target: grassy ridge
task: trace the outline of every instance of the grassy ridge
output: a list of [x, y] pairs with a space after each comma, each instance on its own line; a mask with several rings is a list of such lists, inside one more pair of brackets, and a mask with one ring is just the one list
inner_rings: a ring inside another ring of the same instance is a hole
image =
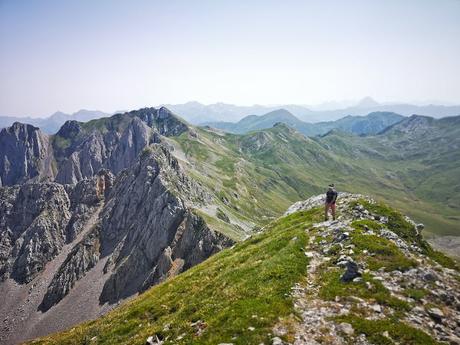
[[316, 209], [306, 212], [299, 212], [275, 221], [262, 233], [230, 249], [222, 251], [201, 264], [174, 278], [153, 288], [98, 320], [85, 323], [65, 332], [34, 341], [33, 344], [144, 344], [148, 336], [156, 335], [165, 340], [165, 344], [216, 344], [222, 342], [231, 342], [235, 344], [257, 344], [263, 342], [268, 343], [271, 337], [272, 327], [281, 319], [289, 318], [294, 311], [289, 292], [294, 283], [300, 281], [306, 272], [307, 260], [303, 249], [307, 243], [306, 228], [321, 218], [321, 209]]

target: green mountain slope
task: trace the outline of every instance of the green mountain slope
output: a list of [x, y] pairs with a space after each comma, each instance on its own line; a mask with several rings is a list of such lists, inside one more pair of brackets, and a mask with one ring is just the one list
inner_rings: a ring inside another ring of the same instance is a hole
[[445, 118], [438, 120], [426, 117], [412, 116], [390, 128], [380, 135], [363, 138], [359, 138], [341, 133], [335, 132], [317, 140], [323, 147], [346, 159], [353, 160], [360, 165], [362, 170], [378, 172], [382, 177], [382, 181], [369, 181], [371, 188], [366, 192], [378, 195], [391, 202], [396, 206], [427, 225], [428, 230], [436, 233], [458, 235], [460, 228], [460, 199], [459, 195], [460, 187], [457, 176], [460, 176], [460, 117]]
[[[249, 231], [251, 227], [263, 225], [278, 215], [293, 202], [324, 191], [324, 186], [334, 181], [340, 190], [374, 195], [379, 199], [388, 201], [426, 225], [426, 231], [446, 235], [458, 235], [460, 227], [458, 193], [459, 160], [460, 130], [457, 118], [430, 121], [416, 130], [412, 128], [419, 117], [411, 117], [386, 132], [376, 136], [360, 137], [334, 130], [321, 138], [307, 138], [282, 123], [269, 129], [238, 135], [218, 132], [211, 129], [195, 128], [192, 136], [189, 132], [168, 139], [171, 145], [175, 147], [175, 153], [184, 163], [189, 172], [217, 195], [219, 208], [230, 217], [230, 223], [241, 226]], [[406, 128], [403, 134], [399, 128]], [[229, 223], [221, 222], [228, 227]]]
[[[454, 294], [460, 291], [460, 278], [453, 262], [441, 254], [432, 250], [415, 229], [399, 212], [355, 195], [342, 195], [339, 204], [339, 221], [318, 223], [322, 217], [321, 198], [313, 198], [289, 210], [291, 214], [272, 222], [262, 233], [219, 253], [184, 273], [155, 287], [98, 320], [88, 322], [61, 333], [33, 341], [33, 344], [143, 344], [152, 336], [152, 345], [157, 338], [164, 344], [217, 344], [222, 343], [243, 344], [280, 343], [313, 338], [321, 344], [328, 344], [332, 336], [339, 343], [355, 343], [358, 336], [377, 344], [438, 344], [442, 334], [454, 334], [457, 311], [440, 297], [434, 280], [417, 279], [418, 274], [436, 276]], [[441, 308], [443, 321], [437, 329], [428, 326], [435, 314], [436, 309]], [[361, 267], [349, 281], [345, 279], [355, 263]], [[390, 291], [383, 278], [399, 287]], [[427, 282], [433, 284], [432, 291], [423, 288]], [[413, 317], [417, 317], [420, 323], [416, 324]], [[310, 314], [315, 317], [313, 325]]]

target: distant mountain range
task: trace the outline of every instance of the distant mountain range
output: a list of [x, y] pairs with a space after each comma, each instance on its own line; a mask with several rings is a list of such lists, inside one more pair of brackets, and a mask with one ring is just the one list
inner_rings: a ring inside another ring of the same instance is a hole
[[285, 109], [301, 120], [312, 123], [326, 121], [331, 121], [339, 119], [349, 115], [354, 116], [363, 116], [373, 112], [392, 112], [406, 116], [410, 116], [414, 114], [434, 117], [437, 118], [460, 115], [460, 106], [428, 105], [419, 105], [398, 103], [392, 104], [381, 104], [370, 97], [366, 97], [354, 105], [347, 107], [330, 110], [323, 110], [303, 105], [284, 104], [269, 106], [262, 105], [244, 106], [239, 106], [223, 103], [218, 103], [206, 105], [196, 102], [190, 102], [182, 104], [170, 105], [165, 105], [166, 107], [179, 114], [185, 119], [193, 124], [199, 124], [222, 121], [227, 122], [233, 122], [238, 121], [249, 115], [262, 115], [280, 109]]
[[[263, 115], [281, 109], [286, 110], [302, 121], [313, 123], [337, 120], [347, 116], [363, 116], [375, 112], [391, 112], [406, 116], [416, 114], [437, 118], [460, 115], [460, 105], [455, 106], [433, 105], [419, 105], [398, 103], [392, 104], [382, 104], [368, 96], [351, 106], [345, 106], [351, 102], [330, 102], [323, 105], [315, 106], [297, 105], [293, 104], [241, 106], [224, 103], [217, 103], [206, 105], [195, 101], [182, 104], [162, 104], [166, 107], [183, 118], [190, 123], [196, 125], [219, 122], [236, 122], [250, 115]], [[0, 116], [0, 128], [11, 126], [15, 122], [28, 123], [40, 127], [45, 133], [53, 134], [68, 120], [86, 121], [118, 113], [122, 113], [126, 111], [119, 111], [111, 113], [95, 110], [86, 110], [82, 109], [72, 114], [57, 112], [49, 117], [45, 118]]]
[[256, 115], [251, 115], [246, 117], [235, 123], [231, 122], [210, 122], [204, 124], [211, 127], [224, 130], [224, 131], [237, 134], [243, 134], [251, 131], [269, 128], [275, 124], [281, 122], [289, 125], [305, 135], [310, 136], [322, 135], [333, 129], [339, 129], [345, 132], [353, 133], [359, 135], [376, 134], [405, 118], [404, 116], [390, 112], [374, 112], [364, 116], [353, 116], [349, 115], [338, 120], [314, 123], [308, 123], [301, 120], [285, 109], [279, 109], [260, 116]]

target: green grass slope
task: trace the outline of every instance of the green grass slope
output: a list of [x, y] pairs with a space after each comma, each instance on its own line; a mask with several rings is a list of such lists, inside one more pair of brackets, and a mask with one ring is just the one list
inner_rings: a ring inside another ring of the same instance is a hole
[[294, 202], [322, 192], [330, 182], [335, 182], [339, 190], [372, 195], [380, 200], [389, 202], [411, 216], [417, 221], [425, 224], [427, 232], [445, 235], [460, 235], [460, 205], [458, 180], [455, 176], [460, 176], [460, 151], [455, 149], [460, 137], [460, 126], [456, 123], [447, 125], [436, 119], [425, 132], [405, 134], [395, 128], [390, 132], [376, 136], [360, 137], [335, 130], [324, 137], [311, 139], [282, 124], [278, 124], [272, 128], [241, 135], [228, 134], [202, 128], [194, 128], [194, 135], [187, 133], [170, 139], [177, 152], [182, 152], [190, 174], [207, 186], [217, 196], [216, 201], [222, 211], [229, 216], [232, 224], [245, 223], [248, 229], [262, 226], [275, 217], [279, 216], [288, 206]]

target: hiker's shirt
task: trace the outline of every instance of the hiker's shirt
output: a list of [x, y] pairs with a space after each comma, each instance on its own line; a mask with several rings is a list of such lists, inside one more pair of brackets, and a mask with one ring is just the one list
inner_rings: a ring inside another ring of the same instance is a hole
[[333, 190], [329, 191], [327, 191], [326, 196], [326, 203], [329, 204], [335, 204], [337, 197], [337, 192]]

